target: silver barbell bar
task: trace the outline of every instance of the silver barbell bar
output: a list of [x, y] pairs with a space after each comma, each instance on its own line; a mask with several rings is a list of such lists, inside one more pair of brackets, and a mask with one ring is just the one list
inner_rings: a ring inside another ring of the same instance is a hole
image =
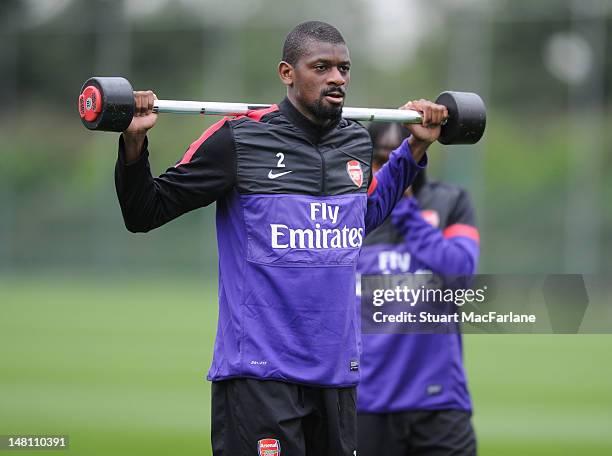
[[[154, 100], [153, 112], [160, 113], [189, 114], [215, 115], [234, 116], [244, 115], [253, 110], [269, 108], [272, 104], [259, 104], [219, 102], [183, 101], [177, 100]], [[374, 108], [344, 107], [342, 110], [342, 117], [353, 120], [362, 121], [375, 121], [398, 122], [416, 124], [422, 123], [422, 115], [418, 111], [409, 110]]]

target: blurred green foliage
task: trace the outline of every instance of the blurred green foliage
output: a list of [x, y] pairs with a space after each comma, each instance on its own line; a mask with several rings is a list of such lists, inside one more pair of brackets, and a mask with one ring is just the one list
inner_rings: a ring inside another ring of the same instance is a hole
[[[300, 19], [320, 16], [313, 7], [295, 12], [262, 1], [245, 22], [215, 21], [192, 13], [184, 3], [169, 2], [154, 14], [127, 18], [122, 0], [99, 0], [92, 2], [69, 2], [65, 10], [43, 23], [27, 23], [27, 6], [20, 2], [5, 2], [1, 21], [8, 26], [3, 33], [3, 67], [16, 89], [9, 92], [10, 83], [0, 90], [5, 105], [12, 108], [0, 114], [1, 154], [0, 191], [0, 269], [88, 268], [97, 271], [129, 264], [147, 268], [165, 261], [213, 273], [215, 254], [213, 208], [189, 215], [145, 238], [125, 234], [115, 200], [112, 179], [117, 135], [85, 131], [76, 115], [75, 102], [81, 83], [92, 75], [124, 74], [138, 88], [153, 88], [161, 98], [275, 102], [284, 96], [275, 71], [285, 33]], [[596, 166], [598, 189], [595, 220], [601, 237], [593, 242], [604, 253], [612, 247], [610, 199], [612, 134], [606, 126], [612, 116], [610, 60], [605, 58], [600, 103], [570, 99], [570, 88], [550, 73], [544, 63], [544, 50], [551, 35], [572, 28], [570, 2], [556, 2], [525, 16], [527, 2], [500, 2], [443, 12], [450, 4], [438, 0], [436, 12], [414, 8], [443, 27], [419, 40], [413, 55], [400, 56], [383, 65], [373, 48], [367, 7], [355, 8], [346, 17], [330, 12], [331, 18], [345, 33], [353, 58], [352, 85], [348, 101], [351, 105], [395, 107], [412, 98], [433, 98], [450, 84], [452, 89], [480, 91], [489, 106], [489, 122], [484, 142], [474, 148], [432, 147], [429, 176], [458, 182], [473, 192], [483, 236], [481, 271], [556, 272], [567, 270], [565, 224], [570, 215], [568, 179], [575, 173], [568, 156], [576, 128], [585, 137], [594, 138], [601, 149]], [[158, 172], [173, 164], [214, 119], [165, 115], [151, 135], [153, 169]], [[178, 246], [175, 240], [189, 233], [199, 247]], [[604, 254], [596, 267], [602, 271], [612, 271], [612, 262]], [[483, 29], [462, 47], [457, 43], [476, 26]], [[580, 113], [594, 118], [577, 126], [572, 123]], [[611, 14], [598, 18], [609, 29]], [[612, 34], [606, 35], [605, 48], [612, 49]], [[584, 150], [584, 161], [594, 160], [592, 152]]]

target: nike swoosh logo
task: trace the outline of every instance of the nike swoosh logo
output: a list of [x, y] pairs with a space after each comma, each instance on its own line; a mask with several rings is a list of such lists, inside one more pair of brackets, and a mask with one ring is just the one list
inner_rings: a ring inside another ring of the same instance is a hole
[[268, 174], [268, 178], [271, 179], [275, 179], [284, 175], [288, 174], [292, 172], [291, 170], [285, 172], [274, 174], [271, 169]]

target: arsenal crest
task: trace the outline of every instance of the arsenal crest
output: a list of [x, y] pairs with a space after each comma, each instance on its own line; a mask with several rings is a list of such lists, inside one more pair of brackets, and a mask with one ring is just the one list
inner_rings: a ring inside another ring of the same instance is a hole
[[438, 228], [440, 223], [440, 220], [438, 212], [434, 210], [423, 210], [422, 212], [421, 210], [421, 215], [425, 221], [429, 223], [432, 227]]
[[360, 163], [356, 160], [352, 160], [347, 162], [347, 172], [352, 181], [357, 187], [361, 187], [363, 182], [363, 174]]
[[258, 456], [280, 456], [281, 454], [280, 444], [279, 440], [275, 439], [262, 439], [258, 441]]

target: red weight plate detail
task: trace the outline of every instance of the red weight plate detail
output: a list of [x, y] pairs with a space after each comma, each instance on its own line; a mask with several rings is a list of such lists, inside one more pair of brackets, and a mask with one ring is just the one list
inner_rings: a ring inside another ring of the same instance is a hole
[[80, 117], [83, 118], [85, 117], [85, 102], [83, 94], [80, 94], [78, 101], [78, 106]]
[[83, 91], [79, 98], [79, 109], [81, 117], [90, 122], [95, 121], [101, 111], [101, 95], [99, 89], [94, 86], [87, 86]]

